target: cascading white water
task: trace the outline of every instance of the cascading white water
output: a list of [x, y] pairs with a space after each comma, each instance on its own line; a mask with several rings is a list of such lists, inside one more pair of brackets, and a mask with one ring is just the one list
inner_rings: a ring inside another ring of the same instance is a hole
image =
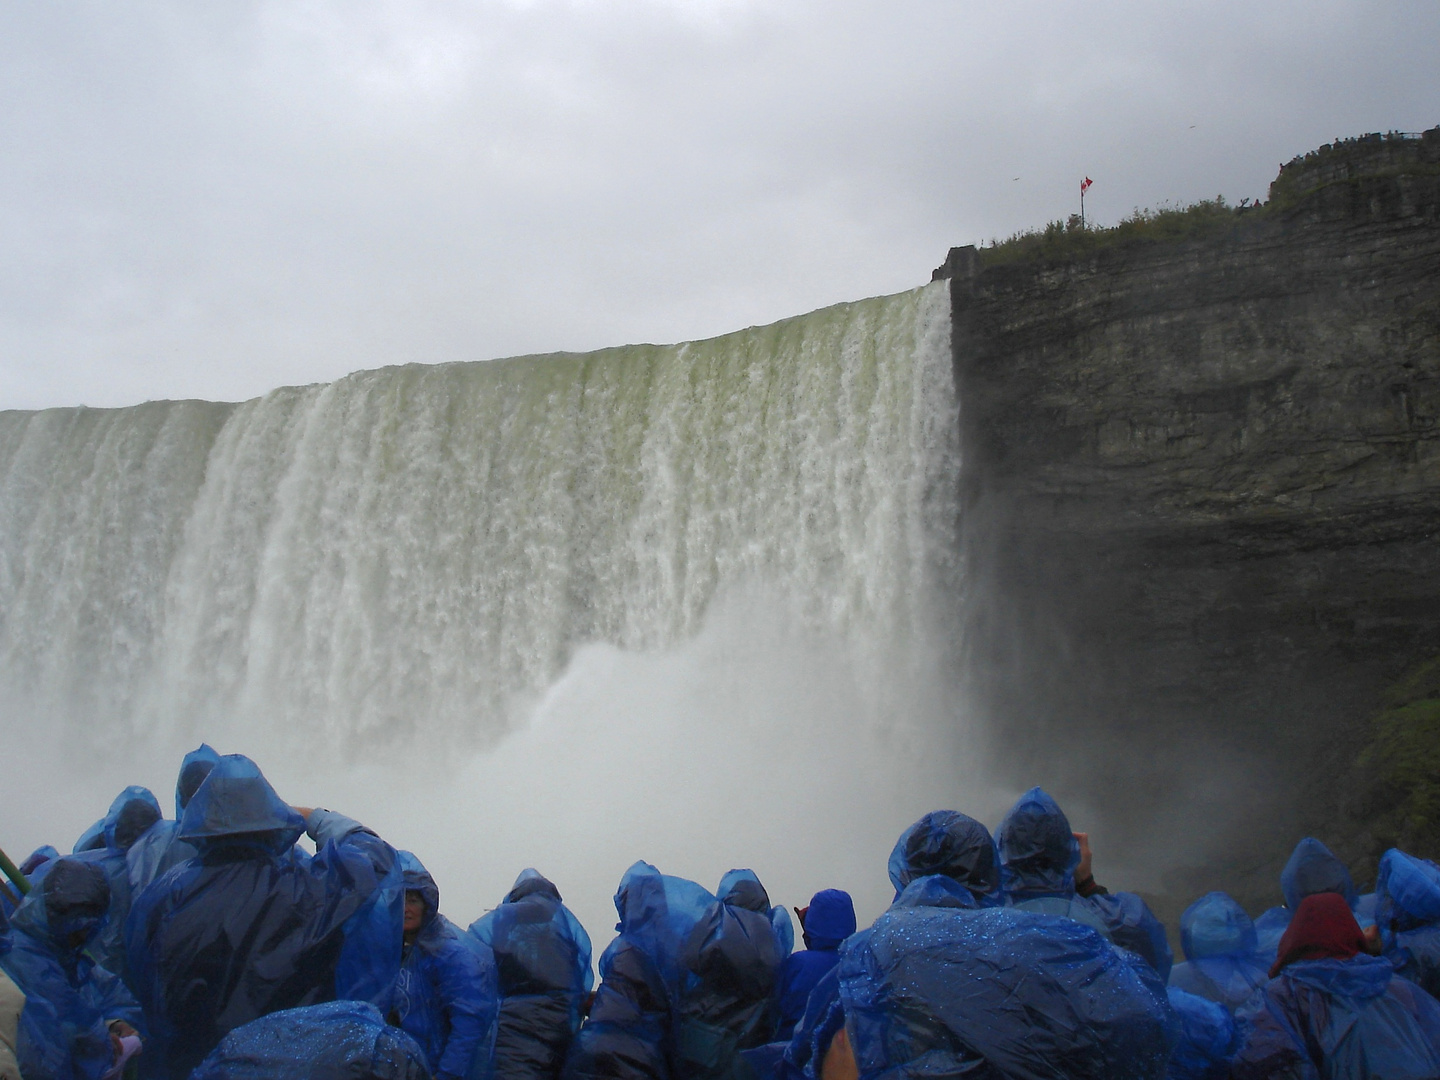
[[947, 292], [941, 284], [691, 344], [360, 372], [332, 384], [283, 389], [239, 405], [163, 401], [123, 410], [70, 409], [0, 414], [0, 692], [9, 724], [58, 720], [93, 744], [261, 731], [335, 740], [357, 754], [439, 730], [449, 743], [492, 744], [563, 670], [576, 647], [591, 641], [650, 651], [692, 638], [717, 593], [753, 585], [807, 625], [898, 655], [924, 624], [926, 596], [953, 547], [956, 403], [951, 380]]

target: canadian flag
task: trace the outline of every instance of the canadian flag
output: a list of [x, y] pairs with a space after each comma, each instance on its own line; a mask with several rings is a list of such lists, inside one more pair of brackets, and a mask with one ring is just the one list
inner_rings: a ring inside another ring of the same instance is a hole
[[1087, 176], [1082, 182], [1080, 186], [1080, 190], [1082, 194], [1093, 184], [1093, 181]]

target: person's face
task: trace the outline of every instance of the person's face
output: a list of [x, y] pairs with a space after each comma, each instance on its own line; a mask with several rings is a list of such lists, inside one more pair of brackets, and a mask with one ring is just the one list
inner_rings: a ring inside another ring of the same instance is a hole
[[407, 933], [417, 931], [421, 928], [426, 912], [426, 905], [422, 894], [417, 891], [407, 891], [405, 895], [403, 929]]

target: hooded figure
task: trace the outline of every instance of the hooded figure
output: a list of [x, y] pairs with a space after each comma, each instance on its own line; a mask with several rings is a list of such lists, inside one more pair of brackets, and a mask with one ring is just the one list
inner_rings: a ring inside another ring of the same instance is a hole
[[105, 874], [110, 890], [110, 906], [104, 927], [88, 947], [91, 956], [105, 969], [128, 981], [124, 939], [124, 930], [133, 897], [127, 870], [128, 853], [134, 845], [144, 840], [163, 817], [157, 800], [147, 788], [133, 785], [126, 788], [115, 798], [102, 822], [102, 845], [75, 856], [100, 867]]
[[[253, 762], [241, 755], [223, 756], [185, 809], [177, 836], [195, 847], [197, 855], [160, 878], [135, 898], [125, 936], [132, 981], [145, 1011], [154, 1045], [147, 1068], [186, 1077], [228, 1032], [260, 1016], [336, 998], [377, 1001], [392, 989], [400, 960], [403, 889], [396, 851], [359, 823], [330, 811], [314, 810], [307, 819], [280, 800]], [[301, 832], [307, 830], [319, 850], [312, 860], [298, 860], [290, 854]]]
[[484, 1076], [488, 1066], [498, 1002], [494, 964], [481, 961], [485, 953], [462, 942], [461, 932], [439, 913], [439, 891], [431, 875], [411, 852], [399, 852], [408, 910], [417, 899], [424, 906], [413, 926], [407, 909], [402, 964], [387, 1003], [387, 1022], [401, 1028], [421, 1046], [434, 1080], [461, 1080]]
[[136, 895], [165, 872], [194, 856], [195, 848], [187, 842], [176, 840], [180, 821], [189, 802], [220, 758], [208, 744], [203, 744], [183, 757], [175, 789], [175, 821], [164, 820], [157, 823], [128, 850], [127, 857], [127, 871], [132, 892]]
[[682, 972], [680, 952], [716, 898], [694, 882], [661, 874], [653, 865], [637, 861], [625, 873], [614, 900], [619, 917], [618, 934], [598, 961], [601, 982], [588, 1016], [572, 1044], [562, 1075], [569, 1080], [667, 1080], [671, 1075], [671, 1007], [679, 995]]
[[856, 931], [856, 918], [852, 899], [848, 893], [838, 889], [827, 889], [816, 893], [801, 914], [802, 931], [805, 949], [787, 956], [781, 966], [778, 993], [780, 1014], [775, 1039], [789, 1042], [796, 1026], [802, 1018], [811, 992], [819, 982], [838, 962], [838, 948], [843, 941]]
[[1245, 1012], [1250, 1023], [1246, 1038], [1231, 1067], [1235, 1079], [1344, 1077], [1348, 1080], [1418, 1080], [1440, 1076], [1440, 1003], [1396, 973], [1385, 958], [1366, 955], [1363, 935], [1342, 893], [1318, 892], [1301, 900], [1281, 943], [1273, 977]]
[[[838, 1005], [860, 1080], [914, 1076], [978, 1076], [1025, 1080], [1063, 1076], [1112, 1080], [1162, 1077], [1179, 1029], [1164, 989], [1148, 964], [1106, 942], [1095, 930], [1074, 920], [1003, 907], [973, 907], [973, 897], [919, 878], [871, 928], [851, 936], [840, 949]], [[806, 1073], [821, 1076], [825, 1053], [836, 1053], [836, 1043], [825, 1052], [817, 1045]], [[833, 1013], [815, 1029], [839, 1031]]]
[[16, 1049], [21, 1073], [28, 1080], [97, 1080], [116, 1060], [110, 1029], [117, 1021], [138, 1029], [142, 1026], [139, 1007], [118, 977], [94, 963], [85, 950], [103, 928], [110, 903], [109, 886], [102, 868], [73, 856], [59, 859], [39, 887], [35, 887], [16, 912], [9, 951], [0, 956], [0, 965], [26, 997]]
[[375, 1007], [359, 1001], [337, 1001], [269, 1014], [230, 1032], [188, 1080], [413, 1080], [431, 1080], [424, 1053], [414, 1039], [397, 1028], [386, 1024]]
[[976, 820], [956, 811], [935, 811], [927, 814], [901, 834], [889, 858], [888, 873], [897, 898], [913, 880], [931, 875], [944, 875], [964, 886], [981, 906], [995, 906], [1003, 903], [998, 853], [988, 830]]
[[501, 999], [494, 1054], [496, 1076], [518, 1080], [553, 1080], [559, 1075], [571, 1042], [581, 1023], [584, 999], [593, 985], [590, 936], [564, 904], [556, 886], [532, 867], [521, 873], [501, 905], [470, 925], [469, 933], [492, 950], [498, 972]]
[[25, 995], [4, 970], [4, 957], [10, 952], [12, 943], [11, 930], [6, 913], [0, 909], [0, 1080], [21, 1080], [17, 1057], [18, 1034], [20, 1019], [25, 1002]]
[[1281, 885], [1285, 906], [1268, 909], [1255, 921], [1260, 952], [1273, 961], [1278, 943], [1300, 903], [1309, 896], [1324, 893], [1335, 893], [1342, 896], [1353, 912], [1360, 899], [1347, 867], [1318, 839], [1306, 837], [1297, 844], [1281, 873]]
[[1432, 862], [1420, 860], [1392, 848], [1381, 857], [1377, 878], [1375, 913], [1384, 953], [1400, 975], [1416, 983], [1433, 996], [1440, 996], [1440, 868]]
[[1080, 861], [1080, 849], [1067, 818], [1052, 798], [1038, 786], [1024, 793], [1000, 824], [996, 836], [1007, 903], [1029, 910], [1071, 918], [1095, 928], [1115, 944], [1136, 953], [1150, 963], [1162, 980], [1168, 978], [1173, 958], [1163, 926], [1139, 896], [1126, 892], [1078, 896], [1073, 872]]
[[750, 870], [731, 871], [721, 880], [721, 892], [692, 930], [680, 957], [685, 973], [677, 1006], [674, 1054], [676, 1074], [687, 1078], [714, 1080], [745, 1075], [740, 1051], [761, 1047], [773, 1038], [777, 1016], [777, 981], [784, 952], [768, 895], [756, 875]]
[[1224, 892], [1216, 891], [1207, 894], [1187, 907], [1180, 920], [1182, 947], [1187, 960], [1173, 967], [1168, 985], [1220, 1004], [1232, 1014], [1268, 981], [1268, 963], [1259, 952], [1255, 928], [1249, 917], [1234, 899]]

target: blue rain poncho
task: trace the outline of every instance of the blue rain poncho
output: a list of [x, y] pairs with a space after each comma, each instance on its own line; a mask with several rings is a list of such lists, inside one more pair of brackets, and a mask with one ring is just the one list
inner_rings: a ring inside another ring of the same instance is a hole
[[1137, 894], [1122, 892], [1081, 897], [1075, 891], [1074, 871], [1080, 860], [1080, 849], [1069, 822], [1057, 803], [1041, 788], [1035, 787], [1023, 794], [998, 827], [996, 837], [1006, 902], [1022, 909], [1071, 918], [1100, 930], [1111, 942], [1138, 954], [1152, 965], [1163, 981], [1168, 976], [1174, 959], [1163, 926]]
[[1160, 1078], [1178, 1036], [1178, 1022], [1154, 970], [1131, 954], [1114, 948], [1095, 930], [1073, 920], [1002, 907], [971, 908], [966, 898], [934, 890], [933, 898], [950, 906], [897, 903], [870, 928], [851, 937], [840, 949], [839, 996], [860, 1079], [973, 1075], [1019, 1080]]
[[136, 895], [165, 872], [195, 855], [194, 846], [177, 839], [181, 819], [188, 803], [220, 758], [208, 744], [203, 744], [183, 757], [175, 789], [175, 819], [159, 821], [130, 848], [127, 857], [127, 871], [132, 892]]
[[1387, 959], [1362, 954], [1347, 960], [1329, 959], [1300, 961], [1288, 965], [1269, 983], [1242, 1017], [1250, 1022], [1244, 1043], [1232, 1063], [1231, 1076], [1238, 1080], [1345, 1078], [1351, 1080], [1431, 1080], [1440, 1075], [1440, 1004], [1413, 984], [1395, 974]]
[[431, 875], [411, 852], [399, 852], [406, 892], [420, 892], [425, 904], [425, 916], [412, 942], [404, 946], [400, 971], [384, 1005], [387, 1021], [401, 1028], [423, 1048], [429, 1069], [437, 1080], [478, 1080], [488, 1069], [498, 1004], [495, 966], [487, 950], [474, 948], [461, 940], [463, 933], [439, 913], [439, 891]]
[[897, 897], [917, 878], [938, 874], [949, 877], [967, 888], [982, 906], [1003, 904], [999, 858], [993, 839], [986, 828], [976, 820], [956, 811], [935, 811], [927, 814], [901, 834], [889, 858], [888, 873]]
[[385, 1023], [377, 1009], [366, 1002], [337, 1001], [273, 1013], [244, 1025], [229, 1033], [192, 1074], [188, 1080], [431, 1080], [422, 1049], [407, 1033]]
[[1306, 837], [1297, 844], [1281, 873], [1281, 886], [1285, 904], [1268, 909], [1255, 920], [1258, 951], [1267, 964], [1274, 962], [1279, 942], [1300, 903], [1310, 895], [1332, 892], [1342, 895], [1353, 912], [1358, 908], [1359, 896], [1347, 867], [1318, 839]]
[[88, 947], [91, 956], [106, 969], [126, 980], [128, 975], [125, 953], [124, 932], [133, 897], [127, 867], [128, 854], [134, 845], [145, 840], [161, 820], [162, 815], [158, 801], [148, 789], [140, 786], [128, 786], [114, 799], [102, 823], [102, 845], [88, 850], [75, 857], [94, 863], [104, 871], [110, 890], [110, 906], [104, 927]]
[[517, 1080], [555, 1080], [581, 1022], [584, 999], [593, 985], [590, 937], [564, 903], [556, 886], [532, 867], [521, 873], [501, 905], [472, 924], [468, 933], [492, 950], [498, 971], [501, 999], [494, 1058], [496, 1075]]
[[780, 965], [784, 957], [768, 895], [754, 872], [732, 870], [721, 882], [722, 891], [701, 916], [684, 945], [681, 961], [685, 973], [674, 1011], [674, 1072], [680, 1077], [713, 1080], [744, 1075], [740, 1051], [761, 1047], [773, 1038], [778, 1011], [776, 990]]
[[1236, 901], [1224, 892], [1216, 891], [1207, 894], [1187, 907], [1180, 920], [1182, 947], [1187, 960], [1174, 966], [1170, 974], [1169, 985], [1220, 1004], [1232, 1014], [1268, 981], [1269, 962], [1260, 954], [1254, 924]]
[[589, 1015], [572, 1044], [562, 1075], [570, 1080], [666, 1080], [671, 1074], [671, 1004], [678, 999], [682, 975], [681, 953], [698, 923], [716, 900], [706, 889], [689, 880], [663, 875], [649, 863], [637, 862], [626, 871], [615, 897], [619, 935], [602, 954], [599, 964], [601, 982]]
[[144, 1032], [140, 1009], [118, 976], [95, 964], [84, 950], [103, 928], [110, 901], [108, 884], [101, 868], [72, 856], [57, 861], [40, 886], [33, 889], [14, 915], [11, 948], [0, 957], [0, 965], [26, 996], [17, 1049], [21, 1073], [28, 1080], [97, 1080], [112, 1065], [113, 1053], [108, 1024], [119, 1019]]
[[1179, 1038], [1171, 1054], [1166, 1072], [1167, 1080], [1224, 1080], [1229, 1074], [1230, 1057], [1240, 1048], [1240, 1033], [1231, 1013], [1217, 1003], [1171, 985], [1167, 990], [1169, 1002], [1179, 1021]]
[[1433, 996], [1440, 996], [1440, 868], [1432, 862], [1418, 859], [1392, 848], [1381, 857], [1377, 878], [1375, 914], [1384, 953], [1400, 975], [1416, 983]]
[[839, 944], [856, 931], [856, 918], [852, 898], [843, 890], [827, 889], [814, 894], [804, 914], [802, 930], [806, 948], [786, 957], [780, 969], [778, 990], [779, 1016], [775, 1038], [788, 1043], [803, 1016], [811, 991], [837, 963]]
[[[185, 810], [178, 836], [196, 847], [198, 855], [151, 884], [135, 899], [125, 936], [132, 982], [145, 1011], [155, 1049], [146, 1068], [161, 1060], [171, 1076], [186, 1076], [228, 1032], [264, 1014], [340, 998], [379, 1001], [392, 989], [400, 963], [403, 886], [396, 851], [357, 821], [320, 809], [304, 820], [278, 797], [253, 762], [239, 754], [222, 757]], [[319, 848], [313, 860], [294, 857], [294, 843], [306, 829]]]

